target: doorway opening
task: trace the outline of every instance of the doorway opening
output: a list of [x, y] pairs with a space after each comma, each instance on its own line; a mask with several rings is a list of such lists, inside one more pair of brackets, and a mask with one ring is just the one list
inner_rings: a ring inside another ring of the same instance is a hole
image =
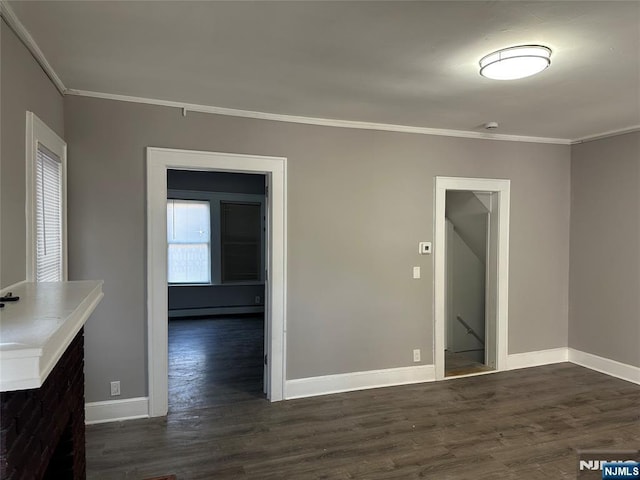
[[436, 177], [435, 228], [436, 233], [435, 266], [435, 310], [434, 333], [436, 379], [482, 374], [506, 369], [507, 350], [509, 197], [510, 189], [510, 180]]
[[[263, 305], [256, 305], [258, 295], [253, 296], [254, 305], [219, 305], [191, 304], [192, 310], [174, 302], [173, 314], [222, 315], [236, 314], [255, 315], [264, 310], [264, 319], [253, 317], [254, 333], [263, 335], [263, 390], [269, 401], [283, 400], [285, 356], [286, 230], [286, 158], [167, 149], [149, 147], [147, 151], [147, 277], [149, 416], [164, 416], [168, 413], [169, 335], [169, 279], [185, 280], [185, 285], [203, 287], [218, 284], [226, 288], [243, 283], [248, 286], [261, 288]], [[203, 204], [199, 198], [183, 198], [186, 194], [175, 188], [170, 194], [168, 179], [171, 170], [183, 172], [221, 172], [231, 174], [251, 174], [260, 176], [266, 183], [262, 207], [252, 198], [230, 198], [222, 194], [216, 207], [221, 212], [218, 220], [213, 220], [210, 213], [211, 203]], [[180, 247], [188, 250], [190, 255], [206, 255], [207, 251], [220, 252], [219, 266], [204, 262], [206, 267], [185, 273], [184, 265], [178, 262], [176, 271], [170, 271], [170, 243], [176, 243], [173, 254], [180, 258]], [[255, 227], [253, 240], [245, 238], [238, 239], [238, 228], [246, 234], [247, 223], [237, 217], [256, 217], [259, 210], [262, 217], [261, 225], [264, 245], [259, 262], [254, 254], [252, 262], [248, 262], [247, 249], [256, 252]], [[188, 240], [178, 231], [171, 242], [169, 238], [169, 200], [174, 200], [172, 209], [193, 210], [180, 221], [192, 222], [191, 235]], [[207, 238], [206, 232], [214, 224], [223, 235], [209, 235], [208, 242], [195, 237]], [[202, 302], [211, 302], [211, 293], [202, 290], [199, 297]], [[184, 296], [190, 293], [185, 289], [177, 293]], [[257, 276], [265, 283], [262, 288]], [[206, 225], [207, 212], [210, 220]], [[244, 311], [233, 307], [244, 307]]]
[[264, 315], [266, 241], [266, 176], [262, 174], [168, 169], [167, 176], [168, 309], [169, 412], [235, 403], [264, 396], [266, 391]]
[[495, 359], [486, 344], [488, 323], [486, 310], [491, 307], [491, 298], [488, 298], [487, 282], [489, 271], [487, 260], [492, 257], [491, 243], [495, 238], [495, 232], [491, 231], [491, 214], [495, 213], [495, 200], [492, 192], [461, 191], [447, 190], [445, 195], [446, 239], [446, 279], [445, 377], [456, 376], [481, 372], [495, 369]]

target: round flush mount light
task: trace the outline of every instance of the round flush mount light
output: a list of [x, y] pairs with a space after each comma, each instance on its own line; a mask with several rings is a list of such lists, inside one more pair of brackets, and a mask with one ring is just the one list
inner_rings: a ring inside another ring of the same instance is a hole
[[551, 63], [550, 57], [552, 52], [548, 47], [536, 45], [522, 45], [499, 50], [483, 57], [480, 61], [480, 74], [485, 77], [498, 80], [510, 80], [524, 78], [538, 73], [546, 69]]

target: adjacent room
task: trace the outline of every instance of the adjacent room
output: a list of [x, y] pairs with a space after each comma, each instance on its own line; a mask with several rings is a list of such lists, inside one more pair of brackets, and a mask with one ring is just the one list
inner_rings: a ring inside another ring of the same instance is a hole
[[208, 171], [168, 170], [167, 175], [167, 245], [169, 393], [169, 411], [175, 411], [235, 402], [264, 394], [264, 343], [265, 201], [265, 177], [261, 175]]
[[640, 1], [335, 1], [1, 1], [0, 131], [0, 478], [150, 479], [603, 479], [606, 461], [640, 461]]

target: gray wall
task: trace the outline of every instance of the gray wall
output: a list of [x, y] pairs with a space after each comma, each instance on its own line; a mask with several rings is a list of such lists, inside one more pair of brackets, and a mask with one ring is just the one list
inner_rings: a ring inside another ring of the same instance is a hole
[[25, 167], [25, 141], [26, 111], [32, 111], [60, 136], [64, 138], [63, 98], [30, 53], [2, 19], [0, 25], [1, 50], [0, 97], [1, 110], [0, 141], [0, 288], [25, 280], [26, 274]]
[[571, 164], [572, 195], [571, 202], [571, 251], [569, 347], [640, 367], [640, 131], [573, 146]]
[[[255, 307], [264, 305], [264, 284], [242, 285], [191, 285], [169, 286], [168, 291], [168, 298], [169, 310], [193, 310], [193, 315], [198, 315], [198, 309], [202, 309], [222, 307]], [[265, 195], [265, 177], [261, 175], [215, 172], [169, 170], [167, 177], [167, 187], [170, 189]], [[255, 302], [256, 295], [260, 297], [260, 302]]]
[[459, 235], [464, 242], [473, 253], [482, 263], [486, 263], [487, 251], [487, 221], [489, 209], [480, 199], [478, 195], [485, 197], [490, 201], [490, 194], [475, 193], [470, 191], [446, 191], [446, 203], [445, 216], [451, 221]]
[[[485, 339], [485, 282], [486, 270], [485, 265], [468, 246], [454, 228], [447, 237], [447, 260], [451, 267], [452, 281], [446, 295], [451, 295], [451, 309], [448, 313], [448, 326], [451, 336], [448, 340], [451, 351], [456, 352], [468, 352], [467, 357], [472, 358], [481, 363], [485, 362], [484, 347], [473, 335], [467, 333], [467, 329], [455, 318], [460, 315], [465, 321], [481, 338]], [[470, 350], [476, 350], [472, 354]]]
[[[433, 187], [435, 175], [510, 178], [512, 188], [509, 352], [514, 353], [566, 346], [568, 310], [569, 200], [570, 147], [565, 146], [489, 141], [314, 126], [192, 113], [183, 118], [179, 109], [70, 96], [64, 100], [69, 147], [70, 278], [104, 278], [105, 299], [86, 326], [87, 401], [108, 399], [108, 381], [121, 379], [123, 398], [146, 395], [145, 344], [145, 146], [154, 146], [288, 157], [288, 232], [287, 379], [412, 365], [412, 349], [421, 347], [423, 364], [433, 364], [432, 257], [417, 255], [417, 241], [433, 239]], [[422, 280], [411, 279], [413, 265], [422, 265]]]

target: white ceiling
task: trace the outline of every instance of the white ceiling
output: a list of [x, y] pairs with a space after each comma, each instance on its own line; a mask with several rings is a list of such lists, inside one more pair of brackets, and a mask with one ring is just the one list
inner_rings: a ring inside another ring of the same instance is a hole
[[[569, 139], [578, 139], [640, 125], [640, 1], [470, 1], [404, 2], [400, 1], [194, 2], [13, 1], [9, 3], [67, 88], [270, 113], [468, 131], [483, 131], [481, 125], [490, 120], [501, 123], [497, 133]], [[551, 67], [537, 76], [509, 82], [489, 80], [478, 75], [478, 59], [494, 50], [517, 44], [544, 44], [553, 50]]]

